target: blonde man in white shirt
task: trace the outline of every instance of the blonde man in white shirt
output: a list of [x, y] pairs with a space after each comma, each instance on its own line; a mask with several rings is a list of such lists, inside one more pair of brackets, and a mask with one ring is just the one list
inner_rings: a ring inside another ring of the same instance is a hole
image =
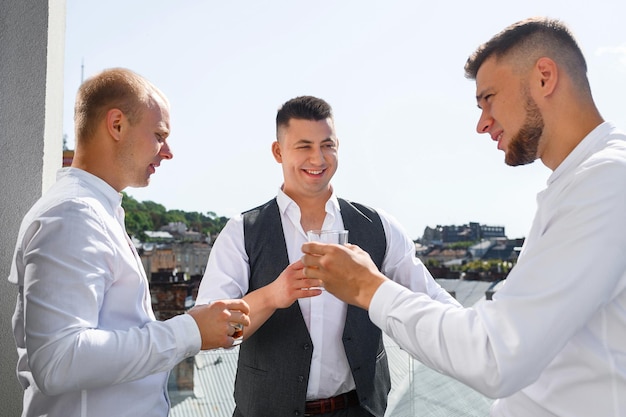
[[308, 243], [303, 246], [306, 276], [324, 281], [325, 287], [344, 301], [369, 309], [370, 318], [414, 357], [436, 370], [454, 377], [486, 395], [498, 399], [492, 406], [491, 416], [565, 417], [626, 416], [626, 136], [601, 118], [591, 96], [583, 54], [566, 26], [555, 20], [538, 18], [515, 23], [483, 45], [469, 58], [465, 68], [467, 77], [476, 81], [478, 105], [482, 112], [476, 130], [490, 135], [504, 153], [507, 165], [522, 165], [539, 159], [553, 171], [546, 188], [537, 196], [538, 210], [518, 262], [492, 300], [467, 309], [456, 309], [431, 301], [427, 296], [401, 288], [378, 272], [361, 249]]
[[155, 321], [147, 279], [140, 260], [125, 230], [121, 191], [128, 186], [145, 187], [162, 161], [173, 157], [167, 140], [170, 133], [168, 100], [154, 85], [132, 71], [118, 68], [106, 70], [84, 82], [78, 92], [75, 110], [76, 148], [72, 166], [59, 171], [57, 181], [26, 215], [20, 229], [9, 279], [19, 290], [13, 325], [18, 354], [18, 378], [24, 390], [23, 417], [45, 416], [52, 417], [167, 416], [170, 407], [166, 389], [169, 370], [182, 360], [204, 349], [233, 346], [233, 323], [249, 324], [247, 304], [240, 300], [227, 300], [191, 309], [189, 313], [161, 322]]

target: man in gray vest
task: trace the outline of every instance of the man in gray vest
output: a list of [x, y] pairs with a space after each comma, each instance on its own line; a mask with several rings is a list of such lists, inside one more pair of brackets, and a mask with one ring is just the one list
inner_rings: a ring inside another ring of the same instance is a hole
[[287, 101], [279, 110], [276, 119], [277, 139], [272, 145], [273, 157], [282, 165], [284, 180], [276, 198], [229, 221], [214, 244], [196, 302], [201, 305], [217, 299], [242, 297], [249, 304], [251, 325], [246, 329], [240, 351], [235, 387], [235, 417], [317, 416], [382, 417], [386, 409], [390, 378], [381, 332], [370, 320], [365, 310], [345, 304], [327, 292], [319, 289], [320, 281], [306, 278], [303, 272], [301, 245], [307, 240], [306, 231], [318, 229], [345, 229], [349, 231], [349, 241], [365, 249], [383, 273], [410, 289], [427, 293], [434, 299], [458, 305], [456, 301], [436, 283], [423, 264], [415, 256], [414, 243], [391, 216], [359, 204], [337, 198], [330, 182], [338, 166], [338, 146], [331, 106], [319, 98], [304, 96]]

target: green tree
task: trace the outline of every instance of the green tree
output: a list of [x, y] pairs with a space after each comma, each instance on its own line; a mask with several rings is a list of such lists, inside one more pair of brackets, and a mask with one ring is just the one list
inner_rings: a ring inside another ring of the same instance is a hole
[[122, 206], [125, 211], [125, 222], [127, 231], [130, 236], [134, 236], [141, 240], [145, 240], [146, 237], [144, 232], [150, 230], [154, 230], [154, 223], [149, 212], [142, 203], [139, 202], [132, 197], [123, 192], [122, 195]]
[[123, 192], [122, 205], [126, 214], [126, 227], [129, 235], [134, 236], [145, 242], [146, 240], [145, 231], [158, 230], [163, 226], [173, 223], [182, 223], [186, 225], [188, 229], [193, 230], [208, 235], [215, 235], [221, 231], [229, 219], [223, 216], [217, 216], [215, 212], [210, 211], [205, 214], [198, 212], [186, 212], [182, 210], [167, 210], [163, 205], [150, 201], [140, 202]]

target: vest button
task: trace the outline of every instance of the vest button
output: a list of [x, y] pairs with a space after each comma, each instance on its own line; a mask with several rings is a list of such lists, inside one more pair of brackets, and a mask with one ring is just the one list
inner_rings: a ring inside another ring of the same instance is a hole
[[298, 375], [298, 382], [302, 383], [303, 381], [304, 383], [304, 378], [305, 380], [304, 376], [300, 375], [299, 377]]
[[310, 349], [310, 345], [309, 343], [305, 343], [303, 346], [304, 350], [308, 350]]
[[301, 412], [297, 410], [295, 410], [294, 413], [295, 416], [300, 416], [301, 414]]

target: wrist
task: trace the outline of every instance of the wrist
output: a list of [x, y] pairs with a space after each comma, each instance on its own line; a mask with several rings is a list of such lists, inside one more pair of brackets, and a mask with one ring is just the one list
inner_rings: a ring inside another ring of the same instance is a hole
[[362, 308], [369, 310], [372, 300], [375, 294], [379, 288], [387, 279], [385, 276], [378, 272], [379, 273], [374, 274], [367, 280], [366, 284], [362, 286], [357, 297], [357, 305]]

